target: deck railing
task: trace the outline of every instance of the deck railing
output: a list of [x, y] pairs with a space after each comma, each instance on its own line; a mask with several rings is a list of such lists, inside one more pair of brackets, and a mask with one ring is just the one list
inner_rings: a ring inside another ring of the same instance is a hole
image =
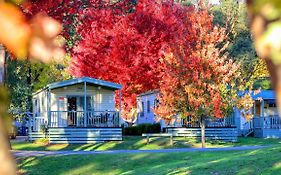
[[86, 113], [83, 111], [50, 111], [50, 116], [49, 127], [119, 127], [119, 113], [115, 111], [86, 111]]
[[258, 128], [275, 129], [280, 129], [281, 127], [281, 121], [279, 116], [277, 115], [269, 115], [271, 116], [261, 117], [254, 117], [254, 128]]
[[[223, 118], [206, 118], [205, 121], [206, 127], [231, 127], [235, 126], [234, 119], [233, 117], [227, 117]], [[192, 120], [192, 118], [190, 117], [188, 117], [184, 119], [181, 119], [181, 125], [187, 127], [200, 127], [200, 123], [197, 121]]]

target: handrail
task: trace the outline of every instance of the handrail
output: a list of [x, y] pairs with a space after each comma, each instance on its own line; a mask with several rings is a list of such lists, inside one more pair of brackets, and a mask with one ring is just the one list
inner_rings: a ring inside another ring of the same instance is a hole
[[[115, 111], [86, 111], [86, 113], [83, 111], [49, 111], [50, 113], [51, 118], [49, 122], [49, 127], [119, 127], [119, 112]], [[86, 122], [83, 121], [86, 120]]]
[[258, 128], [275, 129], [280, 129], [281, 127], [281, 121], [278, 115], [270, 115], [272, 116], [260, 117], [254, 117], [254, 128]]
[[[56, 111], [58, 110], [52, 111], [52, 110], [48, 112], [85, 112], [83, 110], [81, 111], [76, 111], [78, 110], [74, 111], [65, 111], [67, 110], [60, 111]], [[116, 111], [97, 111], [87, 110], [87, 112], [118, 112]]]

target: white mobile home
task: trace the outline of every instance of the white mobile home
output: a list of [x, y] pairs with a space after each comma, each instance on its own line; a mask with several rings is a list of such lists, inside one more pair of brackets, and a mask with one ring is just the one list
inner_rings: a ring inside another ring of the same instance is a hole
[[[108, 140], [118, 140], [122, 139], [122, 131], [119, 125], [119, 111], [116, 110], [115, 101], [115, 90], [121, 90], [122, 85], [106, 81], [85, 77], [81, 78], [78, 78], [50, 84], [43, 89], [33, 94], [33, 113], [32, 128], [30, 128], [30, 135], [32, 140], [36, 139], [36, 134], [39, 136], [43, 128], [47, 126], [48, 136], [51, 143], [55, 143], [70, 142], [75, 143], [90, 142]], [[71, 133], [71, 137], [66, 136]]]
[[272, 138], [276, 137], [281, 138], [281, 121], [277, 111], [276, 100], [275, 92], [272, 90], [262, 90], [260, 93], [256, 94], [251, 94], [253, 99], [255, 100], [254, 106], [252, 110], [253, 112], [253, 117], [250, 121], [246, 121], [243, 117], [239, 117], [241, 118], [241, 122], [238, 126], [242, 133], [249, 134], [253, 133], [255, 137], [259, 137]]
[[[137, 107], [138, 115], [137, 119], [136, 124], [149, 123], [153, 123], [160, 122], [161, 126], [161, 128], [172, 127], [181, 127], [185, 126], [190, 127], [199, 127], [199, 123], [197, 122], [192, 122], [190, 117], [188, 117], [184, 119], [176, 116], [174, 117], [176, 118], [169, 123], [165, 123], [163, 120], [159, 120], [156, 115], [153, 111], [154, 107], [158, 104], [158, 101], [157, 96], [159, 95], [159, 91], [157, 90], [152, 90], [154, 91], [149, 91], [138, 95], [137, 98]], [[233, 127], [235, 125], [234, 122], [234, 116], [232, 116], [222, 119], [217, 119], [216, 121], [210, 120], [207, 121], [207, 125], [214, 127], [217, 126], [217, 127], [221, 126], [226, 127], [224, 126], [229, 126]]]
[[167, 124], [163, 121], [165, 120], [159, 120], [153, 111], [153, 110], [156, 106], [158, 104], [158, 100], [157, 97], [159, 94], [159, 90], [152, 90], [138, 95], [137, 98], [137, 110], [138, 114], [136, 122], [136, 124], [151, 123], [158, 123], [158, 121], [161, 125], [161, 128], [170, 127], [174, 127], [178, 126], [178, 127], [183, 125], [183, 120], [180, 119], [176, 121], [171, 121], [171, 123]]
[[[254, 118], [247, 122], [241, 114], [239, 110], [235, 108], [232, 116], [226, 117], [222, 119], [212, 119], [206, 123], [208, 128], [216, 128], [217, 131], [219, 127], [220, 128], [230, 128], [227, 130], [233, 130], [234, 127], [237, 128], [237, 134], [247, 136], [252, 134], [256, 137], [277, 137], [281, 138], [281, 121], [277, 111], [276, 102], [275, 92], [272, 90], [262, 90], [259, 94], [251, 94], [251, 95], [255, 102], [252, 110]], [[157, 122], [157, 118], [153, 111], [154, 106], [157, 102], [157, 97], [160, 91], [148, 91], [148, 92], [138, 95], [137, 100], [138, 118], [136, 124], [147, 123], [153, 123]], [[187, 130], [191, 130], [198, 127], [199, 127], [199, 123], [193, 122], [187, 117], [186, 119], [180, 119], [176, 122], [166, 125], [164, 121], [160, 120], [161, 126], [163, 128], [175, 128], [173, 127], [182, 128], [191, 128]]]
[[[182, 118], [175, 116], [175, 119], [169, 123], [165, 123], [164, 119], [159, 120], [153, 111], [154, 107], [157, 105], [158, 101], [157, 97], [159, 94], [159, 90], [150, 91], [137, 95], [137, 108], [138, 114], [136, 124], [149, 123], [153, 123], [160, 122], [162, 130], [175, 135], [180, 136], [200, 137], [201, 131], [200, 126], [198, 121], [193, 121], [190, 117]], [[211, 139], [229, 141], [237, 141], [237, 137], [238, 133], [237, 128], [235, 125], [235, 120], [234, 115], [220, 119], [209, 118], [206, 122], [206, 138]]]

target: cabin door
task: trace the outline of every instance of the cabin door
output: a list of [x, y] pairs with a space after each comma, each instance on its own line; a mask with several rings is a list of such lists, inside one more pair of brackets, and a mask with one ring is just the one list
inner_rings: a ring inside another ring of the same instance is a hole
[[68, 112], [67, 117], [68, 115], [67, 119], [68, 117], [67, 123], [68, 121], [68, 126], [76, 126], [77, 122], [77, 98], [75, 97], [68, 97], [67, 100]]

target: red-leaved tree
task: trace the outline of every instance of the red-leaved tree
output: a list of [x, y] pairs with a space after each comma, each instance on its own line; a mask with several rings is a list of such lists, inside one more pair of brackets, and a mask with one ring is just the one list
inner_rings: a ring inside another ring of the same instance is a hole
[[237, 101], [237, 93], [235, 89], [235, 79], [239, 76], [237, 72], [238, 66], [232, 60], [227, 58], [227, 54], [224, 53], [222, 42], [226, 40], [225, 29], [213, 26], [212, 21], [212, 17], [208, 14], [207, 10], [199, 9], [194, 9], [187, 14], [188, 20], [184, 23], [187, 31], [182, 41], [182, 45], [173, 45], [161, 60], [161, 68], [165, 73], [162, 78], [160, 84], [160, 94], [159, 98], [160, 104], [154, 111], [162, 118], [169, 122], [177, 115], [193, 117], [195, 120], [200, 122], [202, 147], [205, 147], [205, 121], [207, 117], [223, 118], [232, 111], [233, 107]]
[[[226, 38], [223, 29], [213, 28], [211, 16], [205, 11], [200, 11], [192, 6], [187, 7], [172, 1], [164, 1], [140, 0], [136, 2], [131, 0], [125, 0], [114, 3], [103, 0], [87, 0], [83, 1], [63, 0], [58, 1], [48, 0], [34, 0], [25, 6], [25, 11], [31, 14], [39, 11], [43, 11], [61, 21], [66, 29], [63, 34], [67, 40], [75, 41], [75, 47], [69, 48], [72, 58], [72, 64], [69, 69], [72, 75], [77, 77], [86, 76], [116, 82], [123, 85], [122, 94], [122, 100], [123, 118], [129, 122], [133, 120], [128, 114], [136, 105], [136, 94], [144, 92], [148, 90], [160, 88], [162, 96], [161, 110], [156, 110], [164, 119], [169, 120], [172, 115], [185, 110], [180, 108], [192, 108], [193, 112], [201, 111], [200, 104], [208, 101], [204, 105], [210, 108], [208, 115], [213, 114], [218, 117], [223, 117], [222, 107], [228, 106], [226, 102], [228, 97], [222, 98], [221, 88], [231, 80], [236, 66], [231, 62], [227, 62], [225, 57], [216, 45]], [[172, 101], [166, 106], [165, 100]], [[188, 91], [193, 92], [187, 96]]]
[[[139, 0], [135, 6], [128, 12], [126, 5], [122, 6], [117, 12], [115, 8], [102, 8], [98, 9], [93, 7], [86, 8], [79, 13], [79, 21], [84, 21], [77, 27], [77, 31], [81, 39], [77, 42], [72, 54], [73, 58], [72, 65], [70, 68], [71, 73], [76, 77], [87, 76], [102, 79], [123, 84], [122, 94], [123, 98], [122, 105], [123, 114], [122, 115], [125, 120], [130, 120], [130, 116], [125, 115], [136, 106], [136, 94], [144, 92], [148, 90], [159, 88], [159, 83], [164, 72], [158, 68], [160, 64], [160, 58], [170, 45], [177, 42], [180, 44], [180, 40], [184, 35], [185, 30], [183, 24], [187, 17], [186, 13], [190, 8], [182, 6], [171, 1], [161, 1]], [[127, 10], [122, 10], [123, 7]]]

